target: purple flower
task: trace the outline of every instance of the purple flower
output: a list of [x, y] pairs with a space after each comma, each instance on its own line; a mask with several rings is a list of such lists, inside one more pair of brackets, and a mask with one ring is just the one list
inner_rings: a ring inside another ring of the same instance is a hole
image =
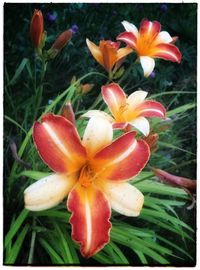
[[78, 31], [79, 27], [75, 24], [74, 23], [71, 27], [71, 32], [72, 30], [73, 34], [76, 34]]
[[160, 6], [160, 10], [164, 12], [166, 12], [168, 8], [167, 4], [161, 4]]
[[54, 10], [54, 12], [48, 12], [46, 15], [47, 20], [52, 23], [53, 22], [55, 22], [57, 18], [57, 14]]
[[151, 78], [155, 78], [156, 76], [156, 74], [153, 70], [152, 73], [150, 75]]

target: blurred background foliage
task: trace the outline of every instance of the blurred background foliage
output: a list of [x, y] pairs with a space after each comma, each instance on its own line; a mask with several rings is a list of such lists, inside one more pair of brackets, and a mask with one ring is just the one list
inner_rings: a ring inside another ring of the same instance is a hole
[[[129, 94], [139, 88], [149, 92], [149, 96], [155, 97], [157, 101], [163, 102], [168, 110], [175, 110], [170, 117], [170, 128], [160, 134], [159, 151], [153, 155], [149, 165], [151, 165], [191, 179], [196, 179], [196, 111], [195, 107], [196, 101], [197, 33], [197, 4], [169, 4], [159, 3], [155, 4], [117, 3], [110, 4], [98, 3], [75, 3], [61, 4], [51, 3], [20, 4], [6, 3], [4, 7], [4, 112], [6, 118], [4, 125], [4, 231], [5, 235], [23, 208], [23, 190], [28, 184], [23, 176], [14, 181], [12, 188], [8, 186], [7, 182], [10, 176], [14, 160], [10, 148], [10, 144], [13, 140], [19, 148], [26, 134], [33, 124], [35, 104], [33, 97], [33, 71], [36, 67], [36, 75], [40, 73], [40, 66], [34, 66], [35, 53], [30, 40], [29, 31], [31, 17], [35, 8], [42, 10], [45, 22], [44, 23], [47, 34], [46, 49], [50, 48], [56, 37], [66, 29], [72, 28], [74, 32], [72, 39], [69, 43], [56, 58], [50, 62], [43, 83], [44, 90], [42, 104], [38, 112], [43, 113], [45, 107], [69, 86], [73, 76], [79, 78], [88, 72], [97, 71], [103, 74], [107, 75], [101, 66], [94, 60], [86, 46], [86, 37], [97, 44], [102, 39], [109, 39], [114, 41], [117, 35], [124, 31], [121, 21], [126, 20], [138, 26], [143, 18], [160, 21], [163, 29], [170, 32], [171, 36], [178, 36], [177, 45], [182, 53], [183, 57], [180, 65], [162, 60], [158, 60], [153, 74], [146, 80], [139, 65], [132, 69], [128, 77], [120, 82], [121, 87]], [[76, 111], [77, 115], [90, 107], [100, 92], [101, 86], [107, 82], [106, 78], [95, 75], [89, 77], [82, 82], [96, 84], [91, 92], [81, 98]], [[47, 252], [59, 265], [59, 260], [43, 238], [38, 239], [39, 247], [36, 251], [33, 263], [38, 264], [51, 264]], [[29, 240], [21, 244], [20, 248], [11, 259], [7, 260], [8, 263], [27, 264], [27, 255], [26, 251], [29, 247], [30, 237], [26, 236]], [[23, 158], [38, 170], [45, 172], [47, 167], [34, 163], [40, 161], [35, 150], [33, 146], [26, 148]], [[188, 211], [185, 207], [177, 210], [183, 220], [195, 229], [195, 210]], [[195, 246], [194, 242], [187, 247], [187, 251], [194, 260], [180, 260], [176, 258], [169, 260], [174, 265], [193, 265], [195, 256]], [[137, 254], [140, 260], [130, 254], [124, 246], [120, 247], [128, 259], [127, 264], [138, 265], [146, 263], [140, 252]], [[134, 60], [136, 55], [132, 54], [126, 58], [124, 66], [126, 70]], [[85, 261], [79, 258], [82, 265], [102, 263], [101, 259]], [[20, 235], [22, 241], [29, 229], [25, 226]], [[188, 110], [180, 106], [193, 104]], [[153, 259], [145, 264], [158, 264]], [[23, 170], [19, 165], [15, 173], [19, 173]], [[62, 233], [56, 224], [57, 236]], [[43, 225], [47, 226], [48, 220], [42, 219]], [[135, 223], [148, 225], [134, 219]], [[155, 225], [157, 231], [162, 230]], [[176, 243], [180, 240], [171, 239]], [[11, 246], [6, 252], [12, 251]], [[176, 111], [177, 107], [182, 109]], [[71, 241], [69, 235], [67, 240]]]

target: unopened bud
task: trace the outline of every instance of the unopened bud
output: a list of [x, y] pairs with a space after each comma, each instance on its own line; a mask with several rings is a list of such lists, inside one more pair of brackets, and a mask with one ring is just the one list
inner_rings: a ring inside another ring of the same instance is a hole
[[30, 29], [30, 33], [32, 41], [33, 44], [35, 48], [39, 48], [43, 40], [44, 36], [43, 37], [44, 32], [44, 28], [43, 17], [42, 12], [39, 10], [35, 10], [31, 21]]
[[73, 124], [75, 125], [75, 117], [73, 109], [70, 102], [67, 102], [63, 107], [61, 113], [62, 116], [64, 117]]

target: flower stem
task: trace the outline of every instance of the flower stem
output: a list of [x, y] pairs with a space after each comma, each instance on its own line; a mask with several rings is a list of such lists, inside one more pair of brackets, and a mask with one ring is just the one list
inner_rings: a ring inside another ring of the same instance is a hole
[[36, 221], [34, 216], [33, 218], [33, 222], [32, 226], [33, 228], [31, 240], [29, 255], [28, 260], [28, 265], [29, 265], [33, 264], [34, 252], [35, 245], [36, 233], [34, 230], [34, 228], [36, 224]]

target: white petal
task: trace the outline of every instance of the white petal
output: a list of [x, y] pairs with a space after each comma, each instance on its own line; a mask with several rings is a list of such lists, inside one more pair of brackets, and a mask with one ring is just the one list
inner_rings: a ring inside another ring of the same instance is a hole
[[140, 90], [133, 92], [127, 99], [127, 101], [131, 109], [134, 108], [140, 104], [144, 101], [148, 93], [148, 92], [141, 90]]
[[98, 151], [112, 142], [113, 134], [112, 124], [106, 119], [102, 117], [97, 116], [99, 117], [93, 116], [95, 117], [91, 117], [85, 130], [85, 132], [83, 136], [83, 144], [86, 148], [88, 154], [93, 155]]
[[140, 61], [144, 72], [144, 76], [147, 77], [151, 74], [154, 69], [155, 65], [155, 62], [153, 58], [146, 56], [140, 56]]
[[90, 110], [88, 111], [80, 117], [86, 117], [90, 118], [94, 116], [99, 117], [101, 117], [108, 120], [108, 121], [113, 122], [114, 120], [110, 115], [103, 111], [97, 110]]
[[127, 32], [132, 32], [137, 38], [138, 36], [138, 31], [137, 27], [133, 24], [130, 23], [126, 21], [123, 21], [122, 23], [124, 27]]
[[139, 215], [143, 205], [144, 199], [144, 197], [142, 193], [136, 188], [130, 184], [128, 183], [116, 183], [106, 182], [104, 186], [104, 192], [106, 195], [113, 209], [121, 214], [128, 216], [137, 216]]
[[156, 42], [159, 43], [171, 43], [173, 40], [169, 33], [165, 31], [161, 31], [157, 36], [156, 38]]
[[134, 120], [130, 122], [129, 123], [141, 132], [146, 136], [148, 136], [148, 135], [150, 131], [150, 126], [148, 120], [144, 117], [141, 116], [139, 117]]
[[52, 174], [52, 175], [45, 177], [29, 186], [24, 192], [25, 209], [26, 208], [32, 211], [39, 211], [51, 208], [55, 206], [61, 202], [67, 195], [75, 183], [75, 178], [76, 180], [75, 174], [68, 176], [65, 174]]

